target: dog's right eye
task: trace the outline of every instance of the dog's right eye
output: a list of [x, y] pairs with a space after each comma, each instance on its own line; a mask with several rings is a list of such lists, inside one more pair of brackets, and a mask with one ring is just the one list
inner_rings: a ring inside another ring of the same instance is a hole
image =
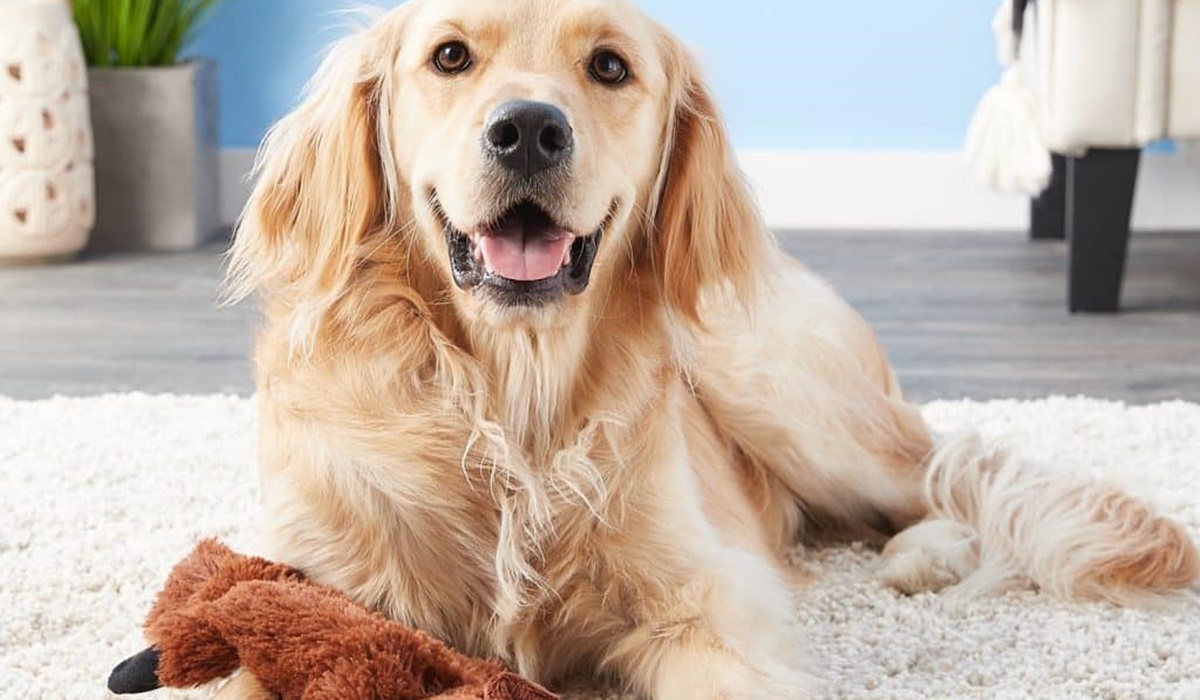
[[589, 63], [589, 72], [593, 79], [603, 84], [616, 86], [624, 82], [629, 76], [629, 71], [626, 62], [614, 52], [607, 50], [602, 50], [593, 55]]
[[471, 54], [464, 43], [457, 41], [452, 41], [440, 45], [435, 51], [432, 58], [433, 66], [440, 72], [448, 74], [460, 73], [471, 66]]

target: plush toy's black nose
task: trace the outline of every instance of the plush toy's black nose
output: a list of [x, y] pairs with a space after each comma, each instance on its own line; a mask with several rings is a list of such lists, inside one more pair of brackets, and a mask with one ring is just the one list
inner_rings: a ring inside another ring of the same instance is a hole
[[517, 100], [500, 104], [489, 116], [483, 135], [483, 146], [486, 152], [505, 167], [526, 176], [531, 176], [561, 165], [568, 161], [573, 147], [573, 132], [566, 115], [558, 108], [548, 103]]
[[150, 647], [119, 663], [110, 674], [107, 684], [108, 689], [115, 694], [132, 694], [149, 692], [162, 687], [157, 675], [160, 653], [156, 647]]

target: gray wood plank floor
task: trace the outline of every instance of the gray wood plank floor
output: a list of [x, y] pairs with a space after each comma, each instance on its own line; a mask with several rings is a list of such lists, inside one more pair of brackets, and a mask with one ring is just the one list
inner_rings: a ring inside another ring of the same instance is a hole
[[[1121, 315], [1071, 316], [1065, 312], [1065, 249], [1062, 243], [1030, 243], [1018, 234], [788, 233], [781, 234], [787, 250], [832, 281], [878, 330], [910, 398], [1029, 398], [1052, 394], [1085, 395], [1142, 403], [1173, 399], [1200, 401], [1200, 236], [1185, 234], [1135, 234], [1131, 247]], [[168, 255], [118, 255], [51, 267], [0, 269], [0, 395], [25, 398], [127, 391], [191, 393], [252, 393], [249, 352], [254, 315], [251, 305], [219, 309], [214, 302], [221, 273], [220, 246], [194, 252]]]

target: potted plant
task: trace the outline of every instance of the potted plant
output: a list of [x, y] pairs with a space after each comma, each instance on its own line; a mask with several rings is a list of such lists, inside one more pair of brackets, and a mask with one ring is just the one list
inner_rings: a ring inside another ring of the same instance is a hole
[[95, 147], [96, 219], [88, 250], [189, 250], [212, 238], [220, 229], [218, 206], [217, 69], [213, 60], [182, 58], [182, 53], [219, 0], [71, 0], [88, 66], [89, 95]]

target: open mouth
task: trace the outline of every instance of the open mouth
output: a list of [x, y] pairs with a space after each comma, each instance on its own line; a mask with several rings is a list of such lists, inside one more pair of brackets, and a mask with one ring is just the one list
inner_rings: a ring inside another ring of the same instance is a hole
[[464, 232], [454, 227], [441, 209], [434, 195], [433, 202], [446, 236], [452, 272], [456, 284], [463, 289], [483, 288], [504, 304], [529, 306], [542, 304], [559, 298], [564, 294], [577, 295], [587, 289], [604, 225], [588, 235], [580, 235], [560, 225], [543, 209], [531, 200], [524, 200], [509, 208], [494, 221], [471, 232]]

